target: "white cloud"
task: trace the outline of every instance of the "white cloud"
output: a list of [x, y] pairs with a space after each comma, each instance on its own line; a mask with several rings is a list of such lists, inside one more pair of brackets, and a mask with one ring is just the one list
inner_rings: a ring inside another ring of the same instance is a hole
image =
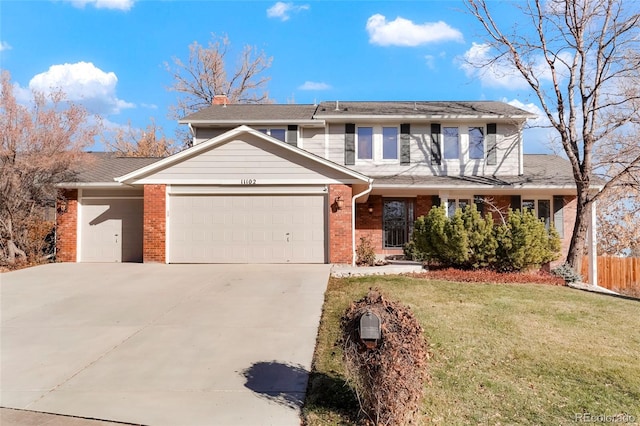
[[323, 82], [318, 82], [306, 81], [306, 82], [297, 88], [300, 90], [314, 90], [316, 91], [327, 90], [331, 89], [331, 85], [328, 84]]
[[416, 46], [429, 43], [448, 41], [463, 41], [463, 36], [461, 32], [442, 21], [420, 24], [416, 24], [409, 20], [404, 18], [398, 17], [393, 21], [387, 21], [385, 16], [376, 13], [367, 20], [366, 29], [369, 34], [369, 39], [370, 43], [383, 46], [388, 46], [392, 45], [401, 46]]
[[3, 51], [12, 49], [12, 48], [8, 43], [4, 41], [0, 41], [0, 51]]
[[307, 10], [311, 7], [308, 5], [301, 5], [297, 6], [290, 2], [276, 2], [274, 5], [267, 9], [267, 16], [270, 18], [276, 18], [285, 21], [289, 19], [291, 13], [295, 13], [303, 10]]
[[[480, 80], [483, 86], [489, 87], [510, 89], [517, 90], [530, 88], [528, 83], [512, 63], [504, 57], [494, 60], [495, 56], [491, 50], [491, 46], [484, 43], [477, 43], [473, 42], [471, 47], [464, 54], [460, 62], [460, 68], [465, 71], [467, 77]], [[541, 83], [552, 81], [551, 70], [542, 55], [532, 58], [532, 70], [531, 74], [537, 78]], [[563, 63], [570, 63], [571, 58], [569, 53], [561, 53], [556, 60], [555, 68], [558, 76], [562, 79], [567, 76], [567, 67]]]
[[504, 59], [500, 59], [493, 61], [490, 45], [483, 43], [477, 43], [473, 42], [471, 48], [466, 51], [463, 56], [461, 61], [460, 68], [465, 71], [468, 78], [479, 79], [482, 85], [487, 87], [516, 89], [524, 89], [529, 87], [526, 81], [513, 65]]
[[62, 90], [66, 95], [67, 99], [84, 105], [90, 112], [100, 114], [117, 114], [123, 109], [136, 107], [135, 105], [120, 99], [116, 95], [117, 75], [112, 72], [105, 72], [88, 62], [80, 62], [71, 64], [52, 65], [49, 70], [33, 77], [29, 83], [29, 89], [47, 94], [57, 90]]
[[129, 11], [133, 6], [136, 0], [64, 0], [72, 3], [76, 7], [80, 8], [84, 8], [88, 4], [92, 5], [98, 9], [112, 9], [125, 11]]

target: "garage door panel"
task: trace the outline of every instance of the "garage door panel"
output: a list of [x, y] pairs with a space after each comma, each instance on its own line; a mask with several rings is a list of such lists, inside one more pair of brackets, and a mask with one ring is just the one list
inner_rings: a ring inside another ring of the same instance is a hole
[[[325, 263], [325, 242], [324, 195], [172, 195], [170, 199], [169, 261], [175, 263]], [[208, 218], [204, 222], [199, 219], [197, 223], [192, 219], [194, 214]]]

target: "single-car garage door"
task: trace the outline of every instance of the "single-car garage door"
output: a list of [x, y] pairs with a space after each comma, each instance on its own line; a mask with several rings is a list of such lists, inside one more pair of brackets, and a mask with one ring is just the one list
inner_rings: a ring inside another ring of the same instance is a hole
[[171, 195], [169, 213], [169, 240], [168, 255], [170, 263], [325, 263], [325, 195]]
[[91, 199], [81, 200], [80, 262], [142, 262], [142, 255], [143, 203], [143, 199], [116, 199], [112, 198], [102, 199], [97, 198]]

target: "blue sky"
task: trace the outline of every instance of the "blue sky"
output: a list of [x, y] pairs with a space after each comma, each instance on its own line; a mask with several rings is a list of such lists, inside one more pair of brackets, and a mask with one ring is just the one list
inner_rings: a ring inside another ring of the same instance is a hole
[[[273, 58], [268, 89], [270, 97], [277, 103], [310, 103], [331, 100], [502, 100], [539, 114], [531, 92], [518, 78], [489, 70], [483, 73], [465, 66], [462, 58], [478, 58], [485, 54], [481, 29], [460, 1], [314, 1], [296, 2], [253, 1], [111, 0], [0, 0], [0, 68], [10, 71], [19, 98], [26, 99], [30, 88], [45, 91], [60, 86], [73, 99], [103, 117], [109, 127], [131, 124], [143, 128], [153, 119], [171, 136], [178, 123], [168, 118], [169, 106], [176, 101], [176, 93], [167, 91], [173, 80], [163, 65], [175, 56], [187, 60], [189, 44], [196, 41], [205, 46], [212, 38], [211, 33], [228, 36], [232, 44], [231, 58], [236, 58], [244, 45], [253, 45]], [[525, 141], [525, 153], [549, 152], [543, 132], [528, 131]], [[491, 2], [499, 19], [512, 20], [511, 12], [498, 2]]]

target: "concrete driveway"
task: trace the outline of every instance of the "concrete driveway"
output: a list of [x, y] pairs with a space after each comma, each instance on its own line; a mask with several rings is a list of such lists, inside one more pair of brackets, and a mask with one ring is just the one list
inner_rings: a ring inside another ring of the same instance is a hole
[[175, 265], [153, 264], [51, 264], [0, 275], [1, 309], [0, 386], [0, 406], [4, 407], [147, 425], [300, 425], [299, 409], [303, 401], [330, 267], [326, 265]]

